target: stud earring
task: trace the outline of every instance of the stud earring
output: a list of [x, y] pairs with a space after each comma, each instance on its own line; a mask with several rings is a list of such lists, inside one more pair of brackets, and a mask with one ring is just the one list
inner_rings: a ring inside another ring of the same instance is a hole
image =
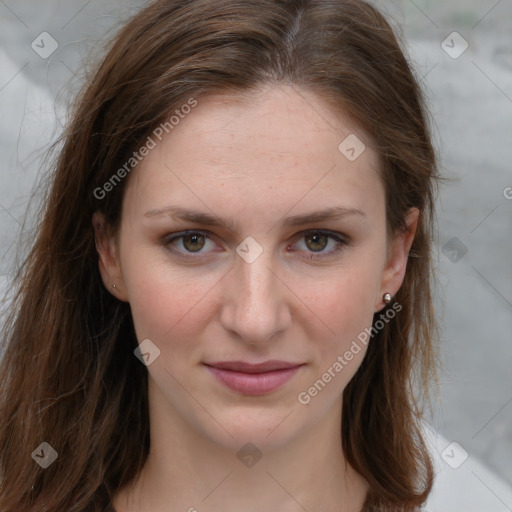
[[391, 302], [392, 298], [390, 293], [386, 293], [383, 295], [383, 299], [384, 303], [389, 304]]
[[116, 284], [112, 284], [113, 288], [117, 290]]

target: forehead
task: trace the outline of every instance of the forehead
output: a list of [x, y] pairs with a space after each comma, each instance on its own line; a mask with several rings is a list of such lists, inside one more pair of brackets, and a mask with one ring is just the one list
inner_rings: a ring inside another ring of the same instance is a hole
[[136, 201], [140, 208], [157, 208], [175, 200], [204, 209], [205, 205], [218, 214], [229, 206], [264, 209], [268, 211], [271, 204], [275, 214], [299, 206], [337, 205], [341, 203], [348, 208], [359, 208], [365, 203], [378, 209], [383, 203], [384, 190], [379, 176], [377, 155], [371, 148], [367, 137], [338, 112], [334, 112], [320, 97], [310, 92], [289, 86], [272, 86], [242, 95], [221, 94], [198, 97], [196, 106], [177, 123], [170, 132], [163, 137], [136, 168], [128, 185], [127, 194], [137, 193]]

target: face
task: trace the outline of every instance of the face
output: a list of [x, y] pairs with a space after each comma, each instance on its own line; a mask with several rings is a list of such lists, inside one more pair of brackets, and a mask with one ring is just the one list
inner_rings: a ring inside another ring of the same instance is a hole
[[[273, 86], [246, 97], [214, 96], [199, 98], [197, 106], [153, 149], [130, 175], [124, 195], [120, 228], [116, 238], [106, 238], [99, 233], [100, 268], [106, 286], [120, 300], [129, 301], [139, 342], [148, 358], [151, 417], [187, 428], [220, 445], [237, 449], [249, 440], [261, 447], [276, 447], [308, 431], [320, 419], [341, 414], [341, 393], [361, 363], [367, 348], [360, 335], [372, 325], [373, 314], [384, 307], [382, 296], [384, 292], [396, 293], [402, 281], [414, 227], [414, 218], [408, 220], [410, 231], [393, 239], [387, 239], [384, 188], [378, 173], [378, 159], [366, 136], [310, 92], [286, 86]], [[339, 144], [351, 134], [367, 145], [356, 159], [348, 147]], [[330, 216], [314, 219], [312, 214], [330, 209]], [[101, 214], [95, 214], [94, 225], [103, 222]]]

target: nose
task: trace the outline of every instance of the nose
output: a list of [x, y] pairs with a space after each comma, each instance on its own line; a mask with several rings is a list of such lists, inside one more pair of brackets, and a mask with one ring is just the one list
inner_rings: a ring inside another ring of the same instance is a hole
[[222, 306], [221, 323], [226, 330], [237, 337], [241, 341], [248, 344], [262, 344], [270, 340], [279, 333], [285, 332], [291, 321], [290, 305], [293, 295], [284, 283], [283, 274], [273, 260], [271, 252], [266, 250], [250, 263], [237, 255], [234, 263], [234, 267], [225, 280], [222, 292], [223, 301]]

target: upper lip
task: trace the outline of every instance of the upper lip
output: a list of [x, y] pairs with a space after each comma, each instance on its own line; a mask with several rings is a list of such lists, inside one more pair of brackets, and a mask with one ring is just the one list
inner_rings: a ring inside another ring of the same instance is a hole
[[260, 373], [292, 368], [303, 365], [300, 363], [296, 363], [277, 360], [270, 360], [264, 362], [255, 364], [242, 361], [224, 361], [208, 363], [205, 363], [206, 365], [222, 369], [247, 373]]

